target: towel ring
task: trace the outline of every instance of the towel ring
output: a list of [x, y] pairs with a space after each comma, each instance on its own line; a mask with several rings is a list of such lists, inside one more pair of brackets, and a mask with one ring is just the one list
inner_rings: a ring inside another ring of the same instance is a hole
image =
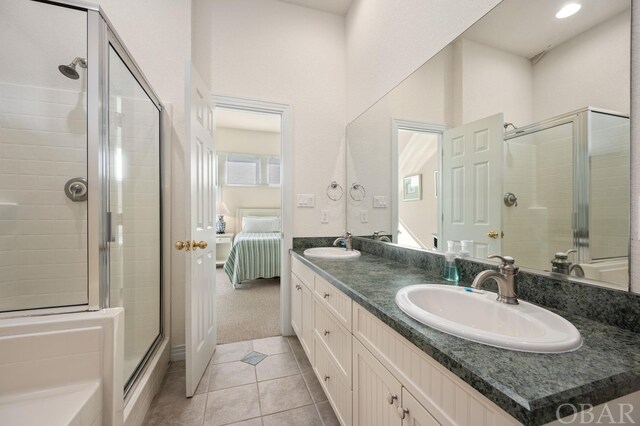
[[350, 192], [350, 197], [355, 201], [363, 201], [366, 196], [366, 190], [364, 186], [355, 182], [351, 185]]
[[344, 191], [342, 187], [336, 181], [332, 181], [330, 185], [326, 188], [326, 193], [329, 199], [333, 201], [337, 201], [341, 199], [343, 195]]

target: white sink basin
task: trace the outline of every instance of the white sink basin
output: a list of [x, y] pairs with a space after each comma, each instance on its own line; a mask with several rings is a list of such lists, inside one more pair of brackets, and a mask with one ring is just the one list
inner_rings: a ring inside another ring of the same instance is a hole
[[443, 285], [413, 285], [402, 288], [396, 295], [396, 303], [403, 312], [420, 322], [444, 332], [466, 339], [496, 347], [527, 352], [550, 353], [559, 353], [577, 350], [582, 344], [580, 333], [572, 324], [557, 314], [532, 304], [522, 301], [517, 305], [509, 305], [496, 301], [496, 293], [474, 290], [469, 288]]
[[360, 256], [360, 252], [356, 250], [347, 251], [343, 248], [337, 247], [318, 247], [316, 248], [310, 248], [305, 250], [303, 254], [308, 257], [312, 258], [323, 259], [351, 259], [356, 258]]

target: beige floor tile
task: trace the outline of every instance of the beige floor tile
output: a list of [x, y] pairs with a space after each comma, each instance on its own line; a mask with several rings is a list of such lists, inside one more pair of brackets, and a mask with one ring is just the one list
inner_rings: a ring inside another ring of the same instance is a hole
[[210, 378], [210, 372], [211, 366], [209, 365], [206, 369], [195, 391], [195, 394], [200, 394], [205, 393], [208, 391]]
[[288, 343], [287, 338], [280, 336], [265, 338], [263, 339], [253, 340], [253, 347], [255, 351], [268, 355], [272, 355], [290, 352], [291, 348]]
[[288, 339], [291, 348], [302, 372], [312, 371], [313, 370], [306, 353], [303, 348], [296, 336], [289, 336]]
[[185, 370], [177, 371], [166, 374], [159, 391], [155, 399], [164, 404], [170, 404], [176, 402], [186, 400], [186, 381]]
[[312, 372], [313, 368], [309, 360], [304, 351], [301, 351], [303, 352], [299, 354], [295, 354], [300, 370], [304, 373], [307, 372]]
[[215, 364], [211, 366], [211, 373], [209, 383], [209, 391], [213, 391], [233, 387], [257, 382], [256, 381], [256, 376], [255, 367], [249, 364], [239, 361], [220, 364]]
[[271, 380], [258, 383], [261, 406], [263, 415], [267, 415], [300, 407], [311, 404], [312, 400], [301, 374], [293, 376]]
[[256, 370], [258, 381], [262, 381], [299, 374], [301, 372], [293, 354], [291, 353], [283, 353], [285, 354], [270, 355], [262, 361], [256, 366]]
[[241, 342], [218, 345], [214, 354], [212, 363], [217, 364], [227, 362], [239, 361], [240, 360], [249, 353], [253, 351], [252, 341], [244, 341]]
[[208, 394], [207, 405], [205, 413], [204, 425], [211, 426], [222, 425], [254, 418], [260, 416], [260, 408], [258, 396], [258, 392], [256, 384], [250, 384], [237, 387], [210, 392]]
[[314, 403], [322, 402], [327, 400], [327, 397], [321, 385], [313, 371], [303, 373], [303, 377], [306, 383]]
[[262, 426], [263, 424], [262, 419], [263, 418], [260, 417], [256, 418], [226, 425], [227, 426]]
[[312, 405], [303, 407], [263, 417], [263, 422], [264, 426], [322, 426], [323, 424], [314, 405]]
[[198, 426], [202, 425], [206, 401], [207, 399], [206, 395], [197, 395], [189, 399], [186, 398], [172, 403], [165, 403], [154, 400], [145, 418], [144, 425], [153, 426], [171, 426], [175, 425], [188, 426]]
[[331, 406], [329, 402], [327, 401], [316, 404], [317, 408], [324, 425], [327, 426], [340, 426], [340, 423]]

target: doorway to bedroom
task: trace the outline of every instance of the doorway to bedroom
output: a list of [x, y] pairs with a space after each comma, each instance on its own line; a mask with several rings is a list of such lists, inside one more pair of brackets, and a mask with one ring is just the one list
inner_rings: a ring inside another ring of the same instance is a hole
[[216, 106], [215, 146], [217, 159], [217, 178], [216, 227], [217, 237], [216, 252], [217, 332], [219, 344], [238, 342], [281, 335], [281, 222], [281, 183], [282, 179], [281, 162], [282, 118], [280, 114], [251, 109], [226, 106]]

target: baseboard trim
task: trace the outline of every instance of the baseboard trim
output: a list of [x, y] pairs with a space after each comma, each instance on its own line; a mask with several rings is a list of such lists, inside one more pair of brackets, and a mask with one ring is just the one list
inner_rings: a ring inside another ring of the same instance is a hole
[[176, 361], [185, 360], [186, 358], [186, 348], [184, 344], [180, 344], [182, 345], [176, 345], [171, 347], [171, 355], [170, 357], [171, 361]]

